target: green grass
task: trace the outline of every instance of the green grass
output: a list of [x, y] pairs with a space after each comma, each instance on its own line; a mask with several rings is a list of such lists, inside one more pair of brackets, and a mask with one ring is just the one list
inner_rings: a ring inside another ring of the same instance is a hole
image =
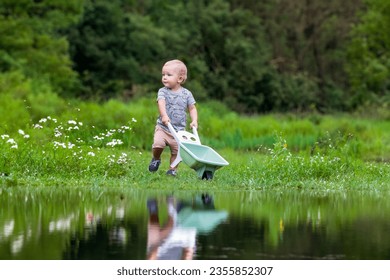
[[299, 189], [338, 190], [355, 189], [388, 190], [390, 180], [390, 122], [385, 118], [364, 118], [351, 115], [323, 116], [314, 114], [305, 116], [288, 115], [238, 116], [217, 103], [198, 105], [200, 120], [199, 134], [203, 143], [217, 150], [231, 165], [216, 171], [213, 181], [202, 181], [197, 178], [195, 171], [181, 163], [178, 178], [166, 177], [165, 172], [168, 168], [169, 155], [168, 149], [164, 152], [163, 163], [158, 173], [148, 173], [155, 119], [157, 110], [154, 100], [144, 99], [128, 104], [115, 101], [100, 104], [75, 101], [61, 104], [60, 108], [52, 108], [53, 116], [42, 115], [44, 106], [35, 106], [31, 98], [29, 106], [20, 107], [18, 102], [11, 106], [12, 100], [7, 98], [6, 103], [15, 110], [23, 112], [24, 123], [10, 120], [10, 115], [0, 115], [0, 183], [2, 187], [25, 186], [46, 186], [50, 187], [73, 186], [97, 186], [171, 190], [263, 190], [279, 188]]
[[[164, 154], [163, 161], [159, 171], [151, 174], [147, 169], [150, 158], [149, 152], [131, 151], [128, 155], [129, 161], [125, 164], [115, 163], [114, 167], [104, 163], [105, 155], [101, 160], [100, 164], [96, 161], [90, 165], [86, 163], [72, 165], [64, 159], [65, 163], [59, 160], [44, 164], [31, 161], [14, 169], [11, 173], [0, 177], [1, 185], [6, 187], [23, 186], [45, 186], [59, 188], [67, 186], [74, 187], [84, 186], [88, 188], [99, 187], [173, 191], [178, 190], [201, 190], [214, 191], [223, 190], [227, 191], [246, 190], [269, 190], [292, 189], [326, 191], [365, 190], [374, 191], [388, 191], [390, 186], [390, 165], [386, 163], [369, 163], [353, 159], [328, 156], [305, 156], [293, 154], [283, 148], [279, 150], [275, 148], [267, 155], [254, 152], [238, 152], [231, 150], [222, 150], [218, 152], [231, 164], [216, 171], [213, 180], [207, 181], [198, 179], [195, 171], [182, 163], [179, 168], [179, 175], [175, 178], [164, 175], [168, 165], [168, 152]], [[123, 153], [118, 150], [112, 154]]]

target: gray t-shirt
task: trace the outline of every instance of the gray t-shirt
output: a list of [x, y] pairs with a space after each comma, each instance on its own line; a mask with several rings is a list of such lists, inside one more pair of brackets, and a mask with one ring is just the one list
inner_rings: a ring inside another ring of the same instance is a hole
[[[169, 88], [164, 87], [159, 89], [158, 93], [157, 100], [164, 99], [166, 103], [166, 111], [172, 125], [176, 131], [185, 130], [186, 124], [186, 116], [187, 110], [189, 106], [195, 104], [196, 102], [191, 92], [187, 89], [182, 87], [179, 92], [172, 92]], [[169, 131], [168, 127], [163, 124], [160, 115], [157, 120], [157, 124], [161, 126], [165, 130]]]

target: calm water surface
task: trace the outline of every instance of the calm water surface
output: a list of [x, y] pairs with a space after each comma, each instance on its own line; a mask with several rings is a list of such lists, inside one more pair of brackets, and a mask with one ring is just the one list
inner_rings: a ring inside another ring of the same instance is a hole
[[348, 192], [343, 193], [299, 191], [253, 192], [187, 192], [161, 193], [124, 190], [82, 189], [36, 189], [0, 188], [0, 259], [29, 259], [50, 260], [70, 259], [137, 260], [158, 258], [173, 259], [179, 258], [220, 260], [261, 259], [390, 259], [390, 205], [389, 194]]

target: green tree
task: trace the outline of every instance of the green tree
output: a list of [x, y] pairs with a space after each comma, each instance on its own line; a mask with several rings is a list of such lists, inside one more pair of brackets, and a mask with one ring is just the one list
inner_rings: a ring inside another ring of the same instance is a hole
[[72, 69], [72, 63], [69, 57], [68, 50], [68, 44], [66, 38], [61, 35], [61, 30], [76, 21], [81, 12], [81, 6], [78, 0], [33, 1], [23, 0], [16, 1], [8, 0], [3, 0], [0, 4], [0, 67], [1, 71], [9, 71], [18, 70], [28, 77], [45, 81], [59, 92], [66, 93], [70, 91], [77, 82], [77, 75]]
[[146, 87], [155, 77], [157, 72], [156, 63], [159, 59], [160, 52], [165, 48], [162, 39], [162, 30], [154, 25], [150, 18], [134, 11], [134, 4], [128, 1], [120, 0], [107, 1], [103, 0], [85, 1], [84, 14], [82, 20], [75, 26], [67, 30], [71, 48], [71, 55], [75, 63], [75, 68], [80, 75], [84, 86], [83, 96], [93, 96], [99, 99], [106, 99], [125, 95], [130, 96], [141, 90], [142, 86]]
[[268, 67], [267, 62], [269, 54], [266, 41], [262, 38], [264, 33], [260, 20], [248, 10], [242, 9], [232, 10], [228, 2], [223, 0], [201, 1], [139, 1], [131, 2], [122, 0], [106, 1], [86, 1], [85, 11], [82, 21], [69, 34], [72, 56], [76, 64], [76, 70], [80, 73], [86, 87], [92, 90], [96, 96], [106, 98], [117, 96], [124, 90], [131, 95], [143, 88], [156, 90], [159, 84], [161, 67], [165, 60], [177, 58], [185, 62], [190, 70], [187, 86], [201, 99], [207, 97], [222, 100], [240, 111], [257, 111], [262, 103], [262, 92], [255, 92], [256, 83], [260, 82]]
[[390, 58], [389, 54], [390, 50], [390, 2], [386, 0], [365, 0], [366, 8], [361, 14], [359, 23], [355, 25], [351, 33], [352, 39], [348, 50], [349, 57], [347, 66], [351, 87], [351, 94], [353, 98], [353, 105], [355, 106], [369, 102], [389, 102], [390, 96]]
[[270, 67], [267, 63], [270, 54], [267, 42], [264, 38], [264, 33], [261, 20], [246, 9], [232, 9], [228, 1], [220, 0], [202, 1], [190, 0], [172, 5], [158, 6], [150, 6], [149, 9], [152, 19], [157, 22], [158, 26], [164, 26], [166, 30], [166, 37], [167, 54], [169, 58], [177, 57], [184, 60], [191, 70], [188, 85], [191, 89], [195, 89], [201, 98], [206, 97], [222, 101], [239, 112], [257, 112], [262, 106], [264, 92], [256, 91], [256, 84], [261, 83], [263, 77]]
[[204, 10], [199, 17], [199, 28], [202, 39], [199, 46], [203, 51], [204, 59], [209, 70], [207, 80], [210, 97], [221, 100], [238, 111], [245, 112], [257, 112], [263, 105], [264, 96], [267, 92], [258, 91], [255, 85], [262, 83], [263, 77], [269, 70], [268, 62], [270, 55], [268, 45], [265, 39], [261, 20], [253, 15], [251, 11], [243, 9], [231, 9], [230, 5], [225, 1], [210, 1], [210, 4], [204, 6]]
[[314, 105], [320, 109], [326, 110], [330, 108], [342, 109], [344, 100], [343, 92], [346, 88], [347, 76], [343, 67], [346, 63], [346, 48], [351, 24], [356, 20], [356, 12], [361, 8], [361, 0], [348, 0], [344, 1], [332, 0], [328, 1], [318, 0], [266, 0], [262, 1], [248, 0], [230, 0], [234, 9], [240, 7], [251, 10], [254, 15], [261, 18], [266, 34], [265, 39], [271, 44], [272, 56], [269, 62], [275, 70], [268, 78], [272, 94], [268, 97], [272, 100], [267, 101], [272, 108], [280, 110], [290, 109], [304, 109]]

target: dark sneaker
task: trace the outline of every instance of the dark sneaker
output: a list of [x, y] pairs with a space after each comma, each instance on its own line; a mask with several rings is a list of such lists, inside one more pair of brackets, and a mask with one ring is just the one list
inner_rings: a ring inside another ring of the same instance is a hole
[[149, 165], [149, 171], [152, 172], [156, 172], [158, 169], [161, 163], [161, 160], [157, 160], [153, 158], [152, 159]]
[[167, 175], [176, 176], [177, 174], [176, 170], [171, 170], [171, 169], [167, 171], [166, 174]]

